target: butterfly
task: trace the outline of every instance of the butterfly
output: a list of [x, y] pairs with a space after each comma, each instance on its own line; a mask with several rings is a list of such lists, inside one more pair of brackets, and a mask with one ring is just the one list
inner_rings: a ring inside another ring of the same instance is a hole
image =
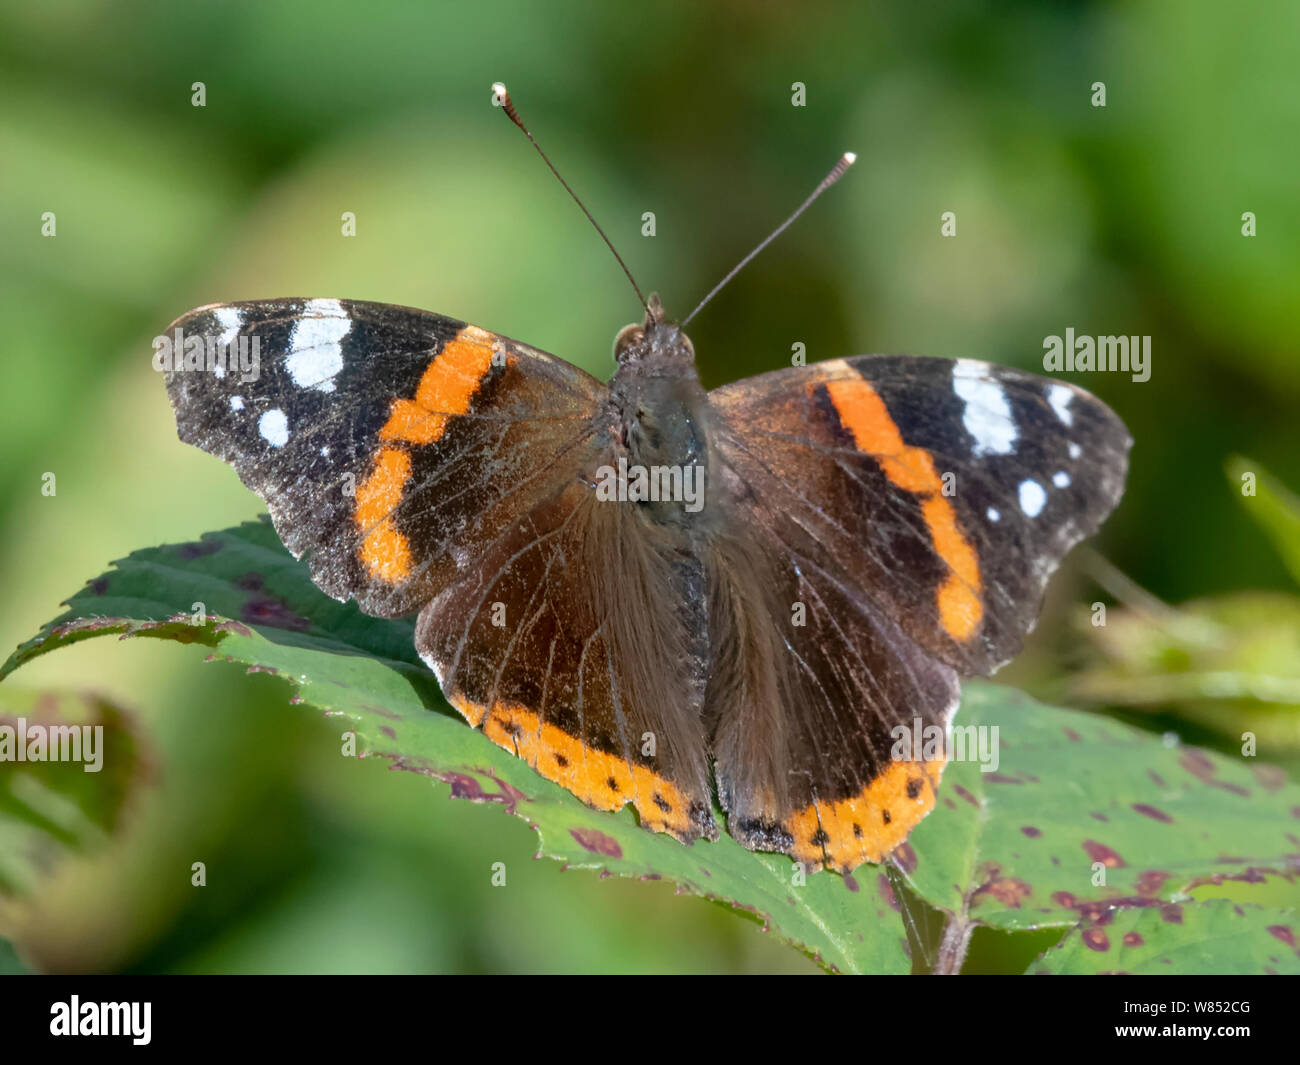
[[933, 807], [946, 755], [922, 756], [897, 741], [916, 728], [946, 735], [960, 698], [960, 677], [990, 674], [1018, 653], [1061, 558], [1108, 517], [1123, 492], [1130, 435], [1102, 401], [1072, 385], [976, 360], [871, 354], [776, 370], [707, 391], [699, 383], [691, 340], [651, 295], [643, 317], [615, 339], [616, 369], [608, 383], [538, 349], [458, 320], [411, 308], [342, 299], [279, 299], [200, 306], [168, 327], [178, 346], [165, 376], [181, 439], [225, 460], [266, 503], [277, 534], [324, 592], [378, 618], [418, 614], [414, 644], [452, 706], [478, 731], [593, 807], [613, 811], [631, 803], [643, 827], [689, 841], [718, 839], [721, 824], [743, 846], [846, 872], [890, 854]]

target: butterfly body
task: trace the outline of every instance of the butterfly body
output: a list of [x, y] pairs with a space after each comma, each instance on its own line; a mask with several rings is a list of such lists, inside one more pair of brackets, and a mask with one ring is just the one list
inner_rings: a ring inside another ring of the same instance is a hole
[[618, 366], [608, 385], [530, 346], [424, 311], [343, 300], [276, 300], [198, 308], [171, 327], [222, 342], [259, 337], [263, 361], [257, 380], [185, 364], [166, 375], [181, 438], [223, 458], [266, 500], [278, 533], [323, 590], [380, 617], [418, 612], [415, 645], [450, 701], [476, 729], [597, 809], [633, 805], [644, 825], [688, 842], [727, 831], [744, 845], [843, 870], [884, 857], [933, 806], [947, 748], [925, 758], [898, 746], [899, 730], [949, 728], [963, 676], [990, 673], [1014, 654], [1035, 617], [1048, 576], [1069, 548], [1099, 525], [1121, 495], [1129, 440], [1116, 415], [1083, 390], [990, 364], [903, 356], [866, 356], [775, 371], [706, 393], [696, 375], [692, 344], [652, 297], [644, 323], [626, 328], [614, 345]]

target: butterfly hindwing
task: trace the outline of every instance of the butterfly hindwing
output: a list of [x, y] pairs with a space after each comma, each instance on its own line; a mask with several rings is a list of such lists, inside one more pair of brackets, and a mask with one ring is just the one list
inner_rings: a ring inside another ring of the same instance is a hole
[[958, 703], [957, 672], [925, 653], [877, 603], [866, 597], [794, 513], [752, 499], [742, 539], [716, 545], [713, 634], [733, 669], [715, 673], [705, 704], [719, 794], [731, 834], [750, 849], [785, 852], [811, 869], [824, 865], [847, 871], [866, 861], [879, 861], [899, 844], [932, 807], [944, 762], [920, 747], [893, 758], [900, 726], [910, 734], [943, 733]]
[[590, 472], [610, 457], [591, 450], [568, 486], [524, 515], [517, 525], [478, 557], [469, 571], [428, 605], [417, 622], [416, 645], [453, 705], [489, 738], [597, 809], [616, 810], [630, 802], [644, 826], [687, 840], [718, 837], [712, 811], [707, 748], [700, 713], [704, 680], [690, 671], [692, 634], [698, 627], [702, 575], [698, 567], [655, 544], [655, 531], [631, 505], [599, 501], [589, 489]]

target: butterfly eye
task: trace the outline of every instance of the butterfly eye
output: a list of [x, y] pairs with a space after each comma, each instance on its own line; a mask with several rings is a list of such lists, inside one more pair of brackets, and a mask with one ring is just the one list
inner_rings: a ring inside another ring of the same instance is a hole
[[635, 323], [626, 326], [617, 334], [614, 344], [614, 355], [616, 360], [621, 363], [628, 357], [632, 350], [639, 346], [644, 339], [644, 326]]

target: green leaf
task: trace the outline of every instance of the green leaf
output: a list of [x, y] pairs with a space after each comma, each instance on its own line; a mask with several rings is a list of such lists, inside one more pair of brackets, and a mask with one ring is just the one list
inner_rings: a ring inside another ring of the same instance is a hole
[[0, 669], [0, 679], [26, 660], [61, 646], [106, 633], [170, 639], [212, 647], [212, 656], [285, 678], [295, 687], [294, 699], [338, 719], [339, 734], [354, 732], [361, 756], [388, 759], [395, 767], [425, 775], [449, 789], [451, 797], [498, 804], [538, 828], [542, 854], [577, 867], [599, 868], [616, 875], [673, 880], [684, 890], [743, 909], [827, 966], [841, 971], [908, 972], [904, 931], [887, 880], [878, 869], [856, 879], [817, 874], [796, 885], [793, 864], [785, 857], [750, 853], [729, 838], [686, 847], [670, 837], [641, 830], [629, 808], [616, 815], [592, 810], [466, 725], [442, 699], [434, 678], [414, 652], [412, 621], [374, 619], [325, 596], [310, 583], [305, 568], [285, 551], [268, 523], [262, 521], [207, 535], [199, 542], [137, 551], [69, 599], [69, 610], [20, 647]]
[[[640, 829], [630, 808], [612, 815], [590, 809], [464, 724], [444, 703], [433, 678], [414, 653], [412, 621], [374, 619], [323, 596], [263, 521], [208, 535], [199, 542], [138, 551], [71, 597], [68, 611], [12, 654], [0, 677], [35, 655], [106, 632], [171, 639], [210, 647], [210, 656], [281, 676], [293, 686], [295, 700], [336, 719], [341, 741], [354, 733], [359, 753], [426, 776], [457, 798], [497, 804], [538, 828], [541, 854], [615, 875], [670, 879], [686, 890], [743, 909], [829, 967], [842, 971], [905, 972], [910, 968], [895, 896], [881, 868], [863, 867], [851, 878], [820, 872], [799, 883], [792, 862], [781, 856], [749, 853], [729, 838], [687, 846]], [[1187, 903], [1185, 892], [1200, 884], [1234, 879], [1247, 883], [1295, 872], [1300, 791], [1273, 770], [1248, 768], [1197, 750], [1165, 747], [1158, 738], [1107, 719], [1046, 707], [1006, 688], [969, 683], [957, 724], [997, 730], [998, 771], [985, 774], [975, 760], [956, 761], [947, 769], [938, 807], [895, 856], [920, 899], [966, 921], [1010, 929], [1069, 926], [1105, 907]]]
[[[1214, 899], [1193, 907], [1129, 909], [1110, 912], [1082, 922], [1029, 967], [1029, 974], [1084, 974], [1117, 973], [1144, 975], [1195, 973], [1222, 975], [1300, 974], [1300, 924], [1294, 911], [1238, 905], [1227, 899]], [[1142, 1014], [1125, 1023], [1163, 1025], [1172, 1019]], [[1207, 1018], [1178, 1016], [1172, 1022], [1187, 1024], [1207, 1023]]]
[[[78, 693], [30, 692], [7, 686], [0, 688], [0, 894], [13, 896], [28, 893], [59, 858], [69, 851], [86, 849], [101, 842], [118, 826], [136, 789], [150, 774], [133, 721], [125, 711], [99, 696]], [[57, 745], [64, 759], [50, 760], [52, 729], [62, 730]]]
[[[1298, 584], [1300, 584], [1300, 500], [1257, 462], [1235, 455], [1227, 464], [1228, 479], [1241, 503], [1272, 542], [1283, 562]], [[1254, 495], [1245, 494], [1246, 475], [1252, 475]]]
[[1081, 917], [1112, 905], [1143, 906], [1186, 900], [1188, 891], [1205, 884], [1253, 883], [1275, 876], [1291, 878], [1300, 870], [1300, 791], [1280, 770], [1259, 764], [1253, 768], [1208, 752], [1175, 744], [1107, 718], [1047, 707], [1013, 690], [969, 683], [955, 727], [982, 726], [988, 738], [997, 728], [998, 771], [985, 773], [977, 761], [956, 761], [945, 770], [938, 809], [914, 830], [905, 862], [913, 888], [926, 900], [951, 914], [1008, 930], [1075, 924]]

